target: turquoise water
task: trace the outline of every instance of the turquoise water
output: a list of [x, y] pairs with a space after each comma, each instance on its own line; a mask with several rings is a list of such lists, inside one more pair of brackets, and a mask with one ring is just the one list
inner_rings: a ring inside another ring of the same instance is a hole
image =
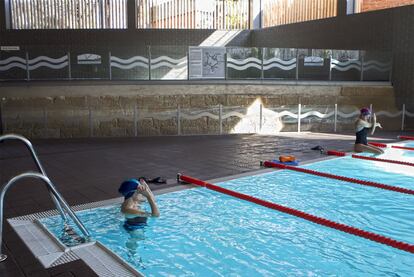
[[[402, 157], [403, 159], [407, 159], [407, 161], [412, 162], [414, 162], [414, 151], [410, 150], [411, 151], [402, 151], [401, 154], [402, 152]], [[402, 145], [400, 146], [410, 147], [414, 147], [414, 142], [408, 142], [410, 143], [405, 143]]]
[[[322, 172], [354, 178], [363, 180], [367, 180], [389, 185], [397, 186], [412, 189], [414, 189], [414, 167], [405, 165], [400, 165], [374, 161], [355, 159], [348, 156], [346, 157], [333, 159], [328, 162], [320, 162], [302, 166], [302, 167]], [[386, 158], [383, 156], [378, 156], [378, 158]], [[403, 160], [401, 157], [397, 160]]]
[[[159, 195], [157, 199], [162, 217], [149, 219], [147, 227], [130, 233], [122, 227], [124, 220], [117, 205], [89, 210], [77, 213], [91, 232], [93, 238], [101, 242], [147, 276], [376, 276], [414, 276], [414, 255], [383, 245], [321, 226], [244, 201], [204, 189], [200, 188]], [[222, 182], [218, 185], [343, 223], [414, 244], [414, 196], [313, 176], [291, 171], [284, 170]], [[376, 163], [348, 158], [341, 158], [312, 164], [305, 167], [352, 177], [374, 179], [383, 183], [413, 188], [413, 176], [408, 173], [396, 173], [396, 169], [389, 165], [388, 173], [382, 173], [384, 169]], [[58, 216], [41, 220], [54, 234], [61, 234], [61, 223]]]

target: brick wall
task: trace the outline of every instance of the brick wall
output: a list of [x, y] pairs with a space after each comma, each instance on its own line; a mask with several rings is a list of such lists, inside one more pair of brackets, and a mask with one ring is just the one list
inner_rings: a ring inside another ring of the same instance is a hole
[[414, 0], [359, 0], [362, 2], [361, 5], [361, 12], [364, 12], [377, 10], [390, 8], [408, 5], [412, 5], [414, 4]]
[[137, 46], [148, 45], [192, 45], [200, 43], [215, 31], [213, 30], [163, 30], [141, 29], [135, 30], [15, 30], [0, 32], [0, 44], [7, 45], [18, 45], [22, 46], [26, 45], [30, 46], [43, 45], [72, 47], [93, 46], [101, 46], [99, 47], [133, 45]]

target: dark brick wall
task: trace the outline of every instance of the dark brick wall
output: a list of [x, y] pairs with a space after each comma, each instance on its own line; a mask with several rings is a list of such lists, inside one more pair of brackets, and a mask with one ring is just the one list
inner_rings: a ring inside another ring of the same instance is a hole
[[392, 13], [388, 10], [384, 11], [336, 17], [304, 22], [272, 27], [259, 30], [253, 30], [251, 36], [251, 42], [253, 46], [274, 47], [320, 48], [323, 49], [367, 49], [392, 50], [392, 33], [393, 29], [392, 22]]
[[393, 56], [392, 80], [398, 99], [399, 106], [405, 102], [412, 111], [414, 107], [414, 6], [405, 6], [397, 8], [325, 19], [268, 28], [260, 30], [253, 30], [250, 39], [252, 46], [261, 47], [287, 47], [333, 49], [357, 49], [385, 51], [392, 51]]
[[170, 30], [148, 29], [143, 29], [139, 30], [12, 30], [0, 32], [0, 44], [27, 46], [44, 45], [87, 46], [131, 46], [154, 45], [197, 45], [210, 35], [215, 30]]
[[242, 30], [244, 31], [240, 31], [232, 40], [227, 43], [227, 46], [239, 46], [250, 47], [251, 43], [251, 34], [250, 30]]
[[3, 32], [5, 28], [5, 5], [4, 0], [0, 0], [0, 35], [2, 34], [2, 30]]
[[393, 9], [393, 19], [392, 23], [393, 27], [392, 35], [393, 61], [393, 71], [392, 78], [394, 87], [399, 96], [408, 104], [411, 110], [414, 110], [414, 6], [410, 6], [410, 8], [403, 8]]

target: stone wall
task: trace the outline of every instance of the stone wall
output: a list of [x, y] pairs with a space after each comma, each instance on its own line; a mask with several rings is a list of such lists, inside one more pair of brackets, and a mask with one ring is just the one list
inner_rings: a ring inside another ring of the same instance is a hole
[[[348, 114], [363, 106], [373, 105], [376, 112], [381, 110], [394, 113], [401, 108], [396, 107], [393, 88], [389, 86], [366, 86], [322, 85], [230, 84], [164, 84], [162, 85], [113, 85], [17, 86], [2, 87], [1, 93], [1, 112], [3, 133], [18, 133], [33, 138], [47, 138], [129, 136], [136, 136], [191, 134], [219, 134], [221, 121], [221, 133], [248, 132], [259, 132], [259, 100], [263, 103], [263, 124], [269, 127], [275, 119], [268, 117], [285, 110], [297, 113], [298, 103], [302, 105], [302, 114], [308, 111], [317, 111], [324, 114], [334, 111], [334, 103], [338, 104], [338, 110]], [[315, 116], [302, 119], [302, 131], [333, 131], [333, 117], [322, 119]], [[283, 117], [280, 121], [280, 131], [297, 131], [297, 119]], [[380, 118], [387, 130], [398, 130], [401, 125], [401, 117], [392, 118]], [[338, 118], [337, 131], [343, 131], [352, 129], [353, 118]], [[236, 125], [245, 122], [244, 129]]]

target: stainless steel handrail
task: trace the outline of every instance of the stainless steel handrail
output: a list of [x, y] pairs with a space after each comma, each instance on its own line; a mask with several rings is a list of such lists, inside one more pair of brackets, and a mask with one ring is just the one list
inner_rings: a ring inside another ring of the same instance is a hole
[[[39, 160], [31, 142], [26, 138], [20, 135], [14, 134], [7, 134], [0, 137], [0, 142], [7, 140], [18, 140], [24, 143], [29, 151], [32, 157], [33, 158], [38, 169], [44, 176], [48, 176], [47, 175]], [[49, 192], [56, 207], [61, 216], [64, 221], [68, 221], [66, 215], [63, 210], [60, 203], [59, 202], [51, 192], [49, 188], [48, 187]]]
[[4, 198], [6, 193], [10, 186], [11, 186], [18, 181], [25, 178], [33, 178], [42, 180], [46, 184], [50, 191], [53, 195], [62, 205], [65, 210], [71, 218], [80, 229], [83, 234], [88, 238], [90, 237], [90, 234], [73, 211], [72, 211], [70, 207], [56, 189], [48, 177], [42, 174], [33, 172], [26, 172], [28, 173], [23, 173], [16, 176], [9, 180], [7, 184], [2, 188], [0, 196], [0, 262], [5, 260], [7, 257], [7, 255], [1, 253], [2, 242], [3, 224], [3, 210]]

